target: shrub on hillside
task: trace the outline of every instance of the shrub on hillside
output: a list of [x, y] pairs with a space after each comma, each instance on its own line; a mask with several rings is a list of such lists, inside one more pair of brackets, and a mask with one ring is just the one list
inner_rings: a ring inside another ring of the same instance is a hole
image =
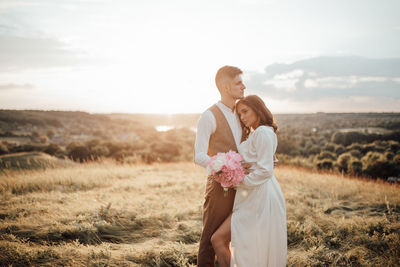
[[347, 173], [350, 159], [352, 158], [352, 155], [349, 153], [342, 153], [337, 159], [336, 166], [340, 172], [344, 172]]
[[400, 167], [400, 154], [399, 154], [395, 156], [394, 156], [393, 160], [396, 165]]
[[325, 145], [322, 150], [328, 151], [331, 152], [335, 152], [335, 145], [331, 143], [329, 143]]
[[309, 155], [315, 155], [320, 153], [321, 152], [321, 148], [317, 145], [312, 145], [309, 150]]
[[334, 166], [334, 161], [332, 159], [324, 158], [326, 159], [319, 160], [318, 159], [315, 163], [316, 168], [320, 170], [324, 169], [328, 170], [332, 170]]
[[107, 157], [110, 153], [110, 152], [107, 146], [104, 145], [100, 140], [96, 139], [93, 139], [86, 142], [85, 141], [85, 145], [89, 151], [89, 156], [92, 160], [96, 160], [100, 158]]
[[388, 161], [384, 154], [379, 153], [370, 151], [362, 158], [363, 168], [363, 173], [368, 176], [376, 178], [379, 177], [386, 178], [390, 176], [394, 176], [397, 175], [397, 167], [394, 161]]
[[72, 142], [66, 148], [67, 152], [67, 156], [71, 159], [75, 161], [84, 162], [90, 160], [90, 156], [89, 149], [84, 145], [80, 143]]
[[361, 160], [355, 157], [351, 157], [348, 162], [348, 166], [347, 171], [349, 174], [356, 175], [361, 175], [362, 173], [363, 166]]
[[335, 148], [334, 152], [339, 156], [340, 155], [346, 151], [345, 147], [342, 145], [336, 145]]
[[362, 154], [366, 155], [369, 151], [383, 153], [385, 150], [386, 149], [382, 146], [374, 142], [375, 143], [372, 143], [361, 146], [361, 150], [360, 150]]
[[393, 160], [394, 156], [395, 156], [394, 153], [388, 151], [384, 153], [384, 155], [387, 161], [389, 161]]
[[120, 154], [121, 156], [121, 151], [123, 151], [125, 147], [127, 147], [128, 146], [120, 142], [116, 142], [108, 141], [103, 144], [107, 148], [109, 152], [108, 156], [113, 157], [119, 157]]
[[316, 156], [316, 160], [322, 160], [327, 159], [332, 160], [336, 160], [337, 158], [336, 154], [332, 152], [328, 151], [321, 151], [319, 155]]
[[400, 143], [396, 141], [389, 141], [389, 147], [390, 151], [392, 151], [394, 153], [398, 153], [400, 150]]
[[361, 151], [362, 149], [362, 145], [358, 143], [353, 143], [353, 144], [346, 146], [346, 151], [355, 150]]
[[144, 152], [140, 153], [140, 157], [142, 161], [148, 164], [149, 164], [159, 161], [159, 159], [154, 153], [147, 151], [148, 152]]
[[356, 158], [361, 159], [361, 157], [364, 155], [358, 150], [354, 149], [347, 152], [348, 153], [352, 156]]
[[119, 150], [118, 152], [114, 152], [111, 156], [111, 158], [117, 161], [122, 163], [126, 157], [130, 156], [132, 154], [125, 150]]
[[67, 156], [72, 159], [76, 161], [82, 162], [90, 160], [97, 160], [100, 158], [108, 157], [109, 156], [113, 157], [117, 154], [122, 150], [114, 150], [112, 156], [106, 144], [103, 144], [100, 140], [94, 139], [83, 143], [79, 143], [73, 142], [68, 145], [66, 149], [67, 151]]
[[93, 160], [98, 160], [96, 159], [107, 157], [109, 155], [109, 151], [107, 147], [102, 145], [98, 145], [98, 146], [91, 147], [89, 151], [90, 155]]
[[50, 155], [55, 156], [62, 152], [62, 150], [60, 146], [56, 144], [50, 144], [42, 151]]

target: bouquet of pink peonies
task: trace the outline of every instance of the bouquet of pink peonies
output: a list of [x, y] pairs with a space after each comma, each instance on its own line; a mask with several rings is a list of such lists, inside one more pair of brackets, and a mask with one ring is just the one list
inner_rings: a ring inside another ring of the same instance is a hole
[[241, 163], [243, 160], [242, 156], [236, 152], [231, 150], [226, 153], [219, 153], [213, 156], [207, 164], [206, 170], [208, 175], [212, 175], [217, 182], [219, 182], [224, 189], [224, 195], [225, 197], [228, 190], [228, 188], [239, 184], [243, 180], [245, 176], [244, 169]]

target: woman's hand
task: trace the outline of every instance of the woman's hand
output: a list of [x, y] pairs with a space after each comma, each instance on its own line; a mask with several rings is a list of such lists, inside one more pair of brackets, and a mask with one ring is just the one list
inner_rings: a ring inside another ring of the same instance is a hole
[[242, 163], [242, 165], [243, 169], [244, 167], [244, 172], [246, 175], [250, 173], [249, 167], [250, 168], [251, 167], [251, 163], [247, 163], [246, 162]]
[[273, 159], [274, 167], [277, 166], [277, 165], [279, 161], [275, 154], [274, 153]]

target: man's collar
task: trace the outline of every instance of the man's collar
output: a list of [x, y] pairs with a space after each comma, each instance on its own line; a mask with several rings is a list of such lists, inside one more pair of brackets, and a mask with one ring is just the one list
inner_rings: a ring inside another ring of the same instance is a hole
[[232, 112], [230, 113], [235, 113], [236, 111], [236, 110], [235, 106], [233, 110], [224, 104], [223, 105], [222, 101], [218, 101], [217, 103], [218, 107], [219, 107], [226, 110], [227, 111]]

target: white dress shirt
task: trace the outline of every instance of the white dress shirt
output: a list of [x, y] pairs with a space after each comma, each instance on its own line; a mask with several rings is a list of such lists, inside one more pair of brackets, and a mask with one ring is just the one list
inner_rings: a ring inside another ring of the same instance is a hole
[[[210, 137], [216, 130], [216, 120], [213, 114], [210, 110], [206, 110], [200, 117], [198, 121], [196, 138], [195, 143], [195, 151], [194, 160], [196, 164], [206, 167], [207, 163], [211, 158], [207, 155]], [[241, 140], [242, 134], [242, 130], [239, 118], [236, 112], [236, 109], [232, 110], [220, 101], [215, 105], [221, 110], [225, 117], [231, 129], [237, 148], [239, 145]]]

